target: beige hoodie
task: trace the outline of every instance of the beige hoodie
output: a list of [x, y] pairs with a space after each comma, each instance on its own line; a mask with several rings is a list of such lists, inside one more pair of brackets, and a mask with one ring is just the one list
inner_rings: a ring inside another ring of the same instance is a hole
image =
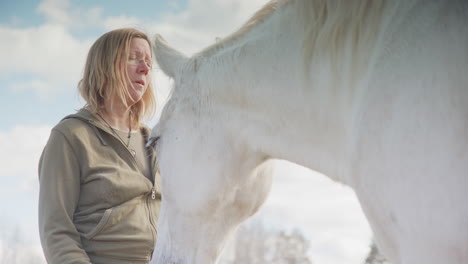
[[[111, 263], [115, 264], [126, 263], [148, 263], [151, 257], [156, 238], [156, 224], [161, 200], [158, 168], [154, 152], [151, 148], [147, 149], [150, 160], [151, 171], [155, 178], [151, 181], [140, 171], [136, 161], [124, 144], [104, 125], [86, 109], [81, 109], [78, 113], [67, 117], [53, 128], [48, 142], [44, 149], [39, 164], [40, 191], [39, 196], [39, 228], [41, 241], [47, 261], [51, 264], [80, 263]], [[141, 130], [144, 137], [148, 138], [149, 130], [145, 126]]]

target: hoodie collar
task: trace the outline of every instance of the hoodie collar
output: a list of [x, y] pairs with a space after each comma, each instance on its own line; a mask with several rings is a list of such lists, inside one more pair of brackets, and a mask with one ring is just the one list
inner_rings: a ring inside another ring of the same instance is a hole
[[[92, 113], [92, 112], [85, 108], [81, 108], [77, 113], [67, 116], [63, 119], [72, 118], [76, 118], [84, 121], [108, 133], [113, 135], [112, 131], [107, 124], [103, 123], [103, 121], [96, 115]], [[148, 140], [148, 137], [150, 133], [150, 129], [144, 125], [140, 125], [140, 131], [145, 138], [145, 140]]]

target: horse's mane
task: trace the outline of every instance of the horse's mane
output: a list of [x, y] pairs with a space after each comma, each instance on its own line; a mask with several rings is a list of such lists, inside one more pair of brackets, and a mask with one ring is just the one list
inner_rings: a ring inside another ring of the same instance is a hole
[[[280, 0], [273, 0], [269, 2], [265, 5], [265, 6], [256, 12], [240, 29], [226, 39], [227, 42], [233, 39], [241, 36], [249, 31], [258, 24], [262, 22], [278, 8]], [[285, 4], [292, 1], [293, 0], [284, 0], [281, 4]]]
[[308, 26], [305, 40], [303, 48], [304, 57], [311, 61], [314, 56], [327, 54], [326, 55], [330, 56], [332, 64], [336, 62], [338, 58], [342, 58], [346, 49], [356, 59], [363, 58], [366, 52], [369, 52], [377, 40], [379, 33], [382, 31], [383, 13], [388, 0], [307, 0], [303, 2], [304, 6], [300, 8], [303, 13], [302, 16]]
[[236, 44], [236, 41], [240, 39], [248, 33], [256, 26], [260, 24], [276, 12], [276, 10], [289, 4], [294, 4], [298, 5], [296, 8], [299, 12], [295, 18], [289, 17], [284, 19], [299, 19], [300, 24], [305, 26], [304, 40], [302, 50], [305, 62], [310, 62], [316, 56], [321, 56], [325, 55], [330, 57], [333, 65], [340, 58], [350, 54], [343, 54], [345, 45], [351, 49], [346, 49], [353, 57], [359, 61], [377, 41], [378, 35], [381, 30], [383, 13], [388, 0], [276, 0], [272, 0], [252, 16], [242, 27], [232, 34], [196, 54], [195, 58], [209, 56], [215, 54], [219, 51]]

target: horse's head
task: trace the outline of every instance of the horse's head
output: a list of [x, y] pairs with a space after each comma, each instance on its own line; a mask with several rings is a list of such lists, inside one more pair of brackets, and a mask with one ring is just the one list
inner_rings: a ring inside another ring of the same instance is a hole
[[184, 263], [199, 264], [215, 263], [228, 237], [240, 222], [255, 212], [264, 201], [269, 191], [271, 184], [270, 173], [265, 165], [258, 166], [267, 158], [256, 152], [225, 127], [224, 111], [214, 110], [212, 102], [199, 92], [201, 86], [205, 85], [197, 75], [197, 69], [193, 58], [189, 58], [169, 46], [160, 36], [156, 36], [154, 46], [156, 59], [162, 71], [174, 80], [174, 88], [172, 96], [164, 108], [160, 121], [152, 133], [152, 138], [158, 138], [155, 147], [159, 163], [162, 182], [162, 205], [158, 225], [158, 236], [153, 263]]

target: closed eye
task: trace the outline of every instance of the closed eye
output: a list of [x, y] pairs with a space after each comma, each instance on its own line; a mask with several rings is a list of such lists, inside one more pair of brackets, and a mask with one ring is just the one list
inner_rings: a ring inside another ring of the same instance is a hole
[[152, 60], [147, 58], [141, 57], [143, 56], [138, 56], [135, 54], [130, 54], [127, 61], [129, 64], [137, 66], [138, 65], [143, 61], [146, 65], [148, 68], [152, 69]]

